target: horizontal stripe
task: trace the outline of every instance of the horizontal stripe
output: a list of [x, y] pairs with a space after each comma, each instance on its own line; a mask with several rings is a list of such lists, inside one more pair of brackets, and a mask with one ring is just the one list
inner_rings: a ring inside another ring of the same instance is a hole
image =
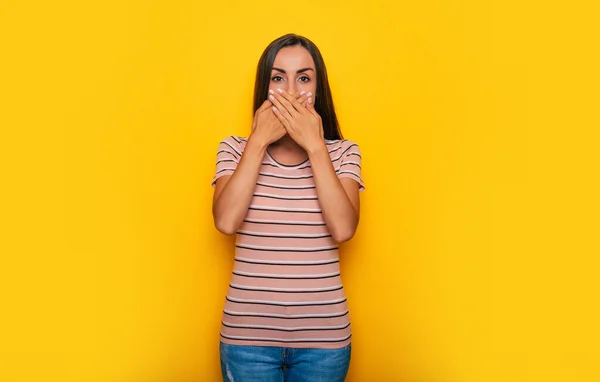
[[275, 194], [259, 193], [254, 193], [253, 196], [258, 197], [270, 198], [274, 199], [285, 200], [318, 200], [317, 196], [312, 197], [294, 196], [284, 196]]
[[355, 172], [351, 171], [341, 171], [337, 174], [339, 175], [344, 174], [350, 174], [355, 176], [360, 179], [361, 178], [360, 175]]
[[314, 186], [289, 186], [285, 187], [280, 185], [270, 183], [258, 182], [257, 181], [257, 185], [266, 187], [282, 189], [313, 189], [317, 188], [313, 185]]
[[351, 153], [347, 155], [347, 157], [352, 156], [357, 156], [361, 158], [362, 160], [362, 156], [358, 153]]
[[234, 270], [232, 274], [244, 277], [259, 278], [282, 279], [287, 279], [289, 280], [293, 279], [297, 280], [310, 279], [317, 279], [330, 278], [340, 276], [340, 273], [338, 272], [323, 274], [270, 274], [256, 273], [246, 272]]
[[220, 334], [223, 338], [235, 340], [260, 341], [274, 342], [295, 343], [299, 343], [306, 342], [310, 343], [327, 342], [342, 342], [347, 340], [351, 338], [351, 334], [345, 337], [339, 338], [326, 338], [320, 339], [316, 338], [290, 339], [259, 337], [231, 336], [224, 335], [222, 333]]
[[310, 314], [305, 314], [287, 315], [270, 313], [254, 312], [241, 312], [233, 311], [225, 309], [224, 313], [231, 316], [244, 317], [259, 317], [279, 319], [304, 319], [327, 318], [337, 318], [345, 316], [349, 313], [348, 309], [338, 313]]
[[260, 325], [249, 325], [233, 324], [225, 321], [221, 321], [223, 325], [230, 328], [250, 329], [265, 330], [269, 330], [289, 332], [310, 331], [329, 331], [342, 330], [347, 328], [350, 326], [350, 322], [344, 325], [332, 326], [321, 326], [299, 327], [290, 327], [292, 328], [278, 326]]
[[239, 144], [243, 143], [242, 142], [242, 141], [246, 142], [248, 140], [244, 139], [240, 139], [235, 136], [231, 136], [231, 138], [237, 142]]
[[[280, 169], [281, 167], [276, 165], [272, 163], [262, 162], [261, 165], [268, 166]], [[310, 163], [307, 163], [307, 164], [301, 167], [294, 168], [293, 170], [300, 170], [304, 169], [309, 168], [311, 167]], [[287, 170], [289, 169], [284, 169]]]
[[241, 157], [242, 155], [242, 153], [240, 152], [230, 144], [228, 142], [224, 141], [222, 143], [230, 147], [237, 155]]
[[233, 168], [225, 168], [221, 169], [214, 174], [217, 175], [223, 172], [228, 171], [234, 171], [237, 169]]
[[288, 208], [274, 207], [268, 206], [268, 207], [256, 205], [251, 205], [247, 208], [250, 210], [254, 210], [267, 211], [275, 212], [298, 213], [322, 213], [321, 209], [317, 208]]
[[337, 263], [340, 261], [337, 259], [332, 259], [317, 261], [279, 261], [263, 260], [259, 260], [236, 257], [234, 261], [251, 264], [279, 265], [284, 266], [307, 266], [324, 265]]
[[287, 176], [279, 174], [270, 173], [266, 172], [259, 172], [259, 175], [276, 178], [283, 179], [308, 179], [313, 178], [313, 174], [309, 175], [293, 176]]
[[336, 159], [332, 159], [332, 162], [334, 162], [338, 160], [342, 157], [343, 157], [345, 153], [353, 147], [358, 147], [358, 145], [356, 144], [352, 144], [341, 153]]
[[348, 165], [357, 166], [355, 167], [361, 168], [360, 164], [356, 162], [344, 162], [340, 167]]
[[277, 288], [259, 287], [247, 286], [236, 284], [231, 283], [230, 286], [235, 289], [242, 290], [269, 292], [284, 293], [314, 293], [336, 291], [341, 289], [344, 287], [340, 284], [331, 287], [313, 288]]
[[221, 159], [216, 162], [217, 165], [221, 163], [227, 162], [231, 162], [238, 163], [236, 160], [228, 159]]
[[230, 155], [237, 160], [237, 157], [231, 152], [227, 150], [222, 149], [217, 152], [217, 156], [222, 153], [228, 154]]
[[315, 221], [317, 222], [309, 221], [299, 221], [293, 220], [295, 221], [283, 220], [273, 220], [251, 219], [250, 218], [243, 221], [247, 223], [262, 224], [285, 225], [290, 225], [295, 226], [293, 225], [304, 226], [324, 226], [326, 225], [324, 221]]
[[236, 244], [236, 247], [246, 249], [262, 251], [292, 252], [316, 252], [333, 250], [337, 250], [338, 246], [311, 247], [276, 247], [258, 246], [247, 244]]
[[285, 302], [270, 300], [255, 300], [234, 298], [227, 295], [227, 300], [231, 302], [242, 304], [262, 305], [279, 306], [285, 306], [289, 307], [298, 306], [315, 306], [334, 305], [346, 302], [346, 298], [343, 298], [332, 300], [304, 302]]
[[256, 237], [277, 238], [284, 238], [305, 239], [309, 239], [324, 238], [331, 237], [331, 234], [326, 233], [312, 234], [284, 234], [280, 233], [258, 232], [241, 230], [236, 233], [239, 235], [243, 235]]

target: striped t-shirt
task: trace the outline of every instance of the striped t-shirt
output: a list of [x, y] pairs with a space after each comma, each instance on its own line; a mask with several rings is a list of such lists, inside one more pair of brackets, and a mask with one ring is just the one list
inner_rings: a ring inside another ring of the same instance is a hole
[[[221, 327], [221, 341], [228, 344], [308, 348], [340, 348], [349, 344], [351, 337], [350, 317], [340, 274], [338, 247], [327, 230], [320, 208], [309, 160], [293, 166], [279, 164], [267, 151], [264, 156], [248, 212], [237, 233], [234, 268], [226, 298]], [[325, 140], [338, 179], [348, 177], [358, 182], [360, 191], [365, 190], [361, 174], [361, 156], [359, 146], [350, 140]], [[212, 184], [220, 177], [234, 174], [248, 140], [232, 135], [221, 142], [218, 149], [216, 171]]]

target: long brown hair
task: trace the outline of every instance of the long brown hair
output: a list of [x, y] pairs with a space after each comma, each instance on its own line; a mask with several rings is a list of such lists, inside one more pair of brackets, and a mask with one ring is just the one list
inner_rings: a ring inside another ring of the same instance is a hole
[[272, 69], [275, 58], [281, 48], [300, 45], [306, 49], [311, 55], [314, 61], [317, 78], [317, 85], [315, 97], [315, 110], [321, 116], [325, 139], [331, 140], [342, 139], [342, 134], [340, 129], [335, 111], [324, 60], [317, 46], [311, 41], [305, 37], [294, 34], [286, 34], [270, 43], [260, 57], [257, 68], [254, 92], [254, 101], [253, 112], [256, 112], [267, 98]]

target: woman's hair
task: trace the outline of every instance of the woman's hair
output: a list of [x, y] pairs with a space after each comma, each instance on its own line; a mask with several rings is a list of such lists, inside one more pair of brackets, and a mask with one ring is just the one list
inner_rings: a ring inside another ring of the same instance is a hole
[[253, 111], [256, 112], [267, 98], [271, 75], [272, 70], [275, 58], [281, 48], [300, 45], [308, 51], [314, 60], [317, 79], [317, 84], [315, 98], [315, 109], [321, 118], [324, 132], [324, 138], [330, 140], [342, 139], [342, 135], [339, 126], [335, 111], [325, 65], [322, 55], [316, 45], [311, 41], [305, 37], [294, 34], [286, 34], [270, 43], [262, 54], [258, 63], [254, 92], [254, 104]]

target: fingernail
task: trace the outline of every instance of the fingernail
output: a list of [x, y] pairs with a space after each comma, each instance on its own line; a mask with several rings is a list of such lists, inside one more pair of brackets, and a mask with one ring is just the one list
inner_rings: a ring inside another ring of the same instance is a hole
[[273, 95], [269, 95], [269, 99], [272, 100], [274, 100], [275, 99]]
[[273, 90], [269, 90], [269, 94], [274, 94], [274, 91]]
[[278, 111], [276, 107], [274, 106], [272, 107], [273, 111], [277, 112]]
[[312, 104], [312, 98], [308, 98], [308, 103], [311, 104]]
[[278, 89], [276, 90], [280, 93], [282, 93], [284, 92], [280, 89]]
[[313, 96], [312, 95], [312, 92], [310, 92], [306, 95], [309, 97]]
[[305, 93], [305, 91], [303, 91], [299, 93], [301, 94], [299, 95], [304, 95]]

